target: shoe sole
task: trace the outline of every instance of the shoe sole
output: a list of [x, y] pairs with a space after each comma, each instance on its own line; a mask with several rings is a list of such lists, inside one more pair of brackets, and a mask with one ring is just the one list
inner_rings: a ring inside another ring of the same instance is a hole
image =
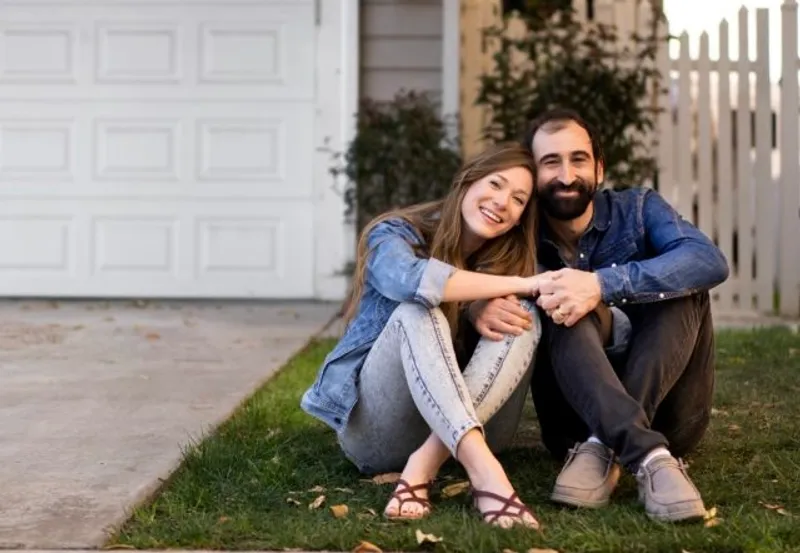
[[553, 492], [550, 497], [552, 501], [574, 507], [589, 508], [599, 508], [607, 506], [611, 499], [590, 501], [577, 498], [573, 496], [557, 492]]

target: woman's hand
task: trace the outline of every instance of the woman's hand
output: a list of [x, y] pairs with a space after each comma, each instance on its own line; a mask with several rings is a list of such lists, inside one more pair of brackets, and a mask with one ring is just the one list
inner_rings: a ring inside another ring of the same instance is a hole
[[524, 277], [522, 280], [522, 290], [517, 294], [524, 297], [529, 297], [536, 298], [540, 293], [540, 288], [543, 282], [549, 279], [549, 273], [541, 273], [536, 275], [528, 277]]

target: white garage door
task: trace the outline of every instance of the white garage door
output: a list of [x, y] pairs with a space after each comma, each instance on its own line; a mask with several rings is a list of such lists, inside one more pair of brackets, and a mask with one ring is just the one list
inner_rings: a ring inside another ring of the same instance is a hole
[[227, 1], [51, 2], [0, 2], [0, 296], [308, 297], [314, 295], [312, 169], [315, 104], [315, 21], [313, 0], [231, 2]]

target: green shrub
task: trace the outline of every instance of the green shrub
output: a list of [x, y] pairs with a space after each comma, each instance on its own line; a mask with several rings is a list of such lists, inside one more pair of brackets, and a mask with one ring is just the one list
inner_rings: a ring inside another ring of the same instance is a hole
[[[509, 16], [504, 17], [501, 24], [484, 29], [484, 39], [497, 46], [494, 70], [482, 76], [477, 104], [490, 108], [490, 120], [484, 131], [484, 138], [491, 140], [519, 139], [530, 120], [549, 108], [557, 106], [575, 109], [597, 128], [606, 154], [606, 180], [618, 188], [641, 185], [655, 174], [656, 164], [647, 136], [655, 127], [657, 111], [651, 104], [652, 95], [659, 85], [660, 75], [654, 63], [659, 44], [667, 45], [652, 29], [646, 29], [623, 47], [614, 26], [585, 23], [577, 18], [574, 9], [561, 7], [545, 22], [543, 18], [540, 3], [554, 0], [529, 0], [529, 8], [514, 13], [524, 22], [525, 31], [520, 38], [510, 38], [507, 32]], [[657, 18], [662, 17], [661, 11], [653, 10]]]
[[448, 119], [442, 117], [438, 105], [425, 93], [401, 91], [390, 102], [379, 102], [368, 98], [361, 100], [357, 117], [357, 133], [345, 152], [336, 156], [337, 164], [331, 171], [334, 175], [344, 175], [346, 179], [344, 194], [346, 209], [345, 216], [355, 223], [359, 231], [374, 217], [390, 209], [440, 198], [446, 193], [461, 163], [460, 148], [456, 140], [452, 139]]

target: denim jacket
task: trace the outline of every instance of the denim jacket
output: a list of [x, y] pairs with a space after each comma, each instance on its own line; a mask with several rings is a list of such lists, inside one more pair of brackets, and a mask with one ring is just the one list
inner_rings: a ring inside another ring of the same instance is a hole
[[421, 304], [428, 308], [434, 308], [441, 303], [445, 284], [456, 268], [436, 259], [422, 259], [413, 252], [412, 245], [422, 245], [422, 240], [411, 225], [402, 219], [396, 218], [379, 223], [370, 233], [367, 244], [370, 253], [365, 270], [365, 280], [361, 299], [357, 312], [338, 343], [326, 357], [315, 381], [302, 397], [301, 408], [309, 414], [321, 420], [338, 432], [343, 429], [358, 398], [357, 385], [359, 373], [369, 351], [398, 305], [408, 302]]
[[[728, 263], [723, 254], [707, 236], [685, 219], [653, 189], [632, 188], [623, 191], [601, 190], [595, 195], [593, 221], [580, 239], [574, 268], [594, 272], [598, 275], [601, 287], [601, 299], [607, 306], [624, 308], [627, 304], [640, 304], [681, 297], [708, 290], [725, 281], [730, 273]], [[539, 251], [539, 262], [548, 269], [555, 270], [565, 266], [556, 245], [547, 235], [546, 225], [542, 224]]]

